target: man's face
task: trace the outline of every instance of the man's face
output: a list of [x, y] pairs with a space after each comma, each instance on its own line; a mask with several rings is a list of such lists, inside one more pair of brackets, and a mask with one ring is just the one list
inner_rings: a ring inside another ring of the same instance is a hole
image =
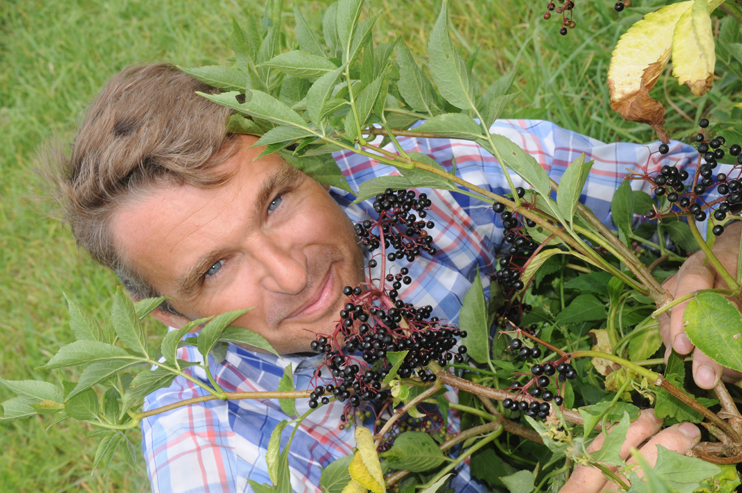
[[257, 138], [243, 136], [240, 151], [222, 165], [237, 172], [226, 184], [216, 188], [202, 189], [187, 185], [163, 185], [121, 206], [112, 219], [112, 229], [115, 240], [126, 261], [161, 293], [172, 298], [174, 309], [193, 319], [248, 308], [254, 309], [231, 324], [247, 328], [265, 337], [279, 353], [306, 352], [316, 333], [330, 333], [346, 300], [342, 292], [343, 286], [356, 286], [363, 277], [363, 257], [349, 219], [321, 185], [284, 162], [276, 153], [253, 161], [263, 148], [247, 149]]

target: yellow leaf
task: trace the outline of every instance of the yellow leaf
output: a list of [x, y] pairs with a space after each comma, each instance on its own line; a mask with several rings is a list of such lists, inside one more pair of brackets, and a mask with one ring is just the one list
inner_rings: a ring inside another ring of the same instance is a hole
[[349, 467], [349, 471], [352, 478], [366, 488], [376, 493], [384, 493], [386, 490], [380, 463], [373, 440], [371, 433], [366, 427], [358, 426], [355, 432], [358, 451], [355, 456]]
[[366, 493], [368, 490], [359, 483], [353, 479], [351, 480], [342, 491], [342, 493]]
[[[590, 334], [594, 337], [595, 341], [592, 347], [592, 351], [598, 351], [611, 354], [613, 349], [611, 344], [608, 332], [606, 329], [590, 330]], [[592, 358], [592, 366], [602, 375], [606, 376], [610, 374], [621, 367], [617, 364], [609, 360], [601, 358]]]
[[675, 27], [681, 16], [690, 9], [692, 2], [686, 1], [663, 7], [647, 15], [640, 21], [634, 24], [620, 39], [612, 55], [607, 82], [609, 86], [611, 98], [611, 107], [622, 115], [624, 119], [648, 124], [653, 127], [662, 141], [669, 142], [669, 137], [664, 129], [664, 116], [665, 108], [660, 103], [649, 96], [649, 92], [657, 81], [670, 57]]
[[679, 83], [688, 85], [692, 93], [697, 96], [702, 96], [711, 85], [715, 63], [715, 48], [711, 20], [708, 13], [720, 2], [714, 1], [709, 4], [707, 0], [695, 0], [691, 8], [686, 11], [679, 19], [674, 30], [672, 50], [673, 76], [677, 77]]

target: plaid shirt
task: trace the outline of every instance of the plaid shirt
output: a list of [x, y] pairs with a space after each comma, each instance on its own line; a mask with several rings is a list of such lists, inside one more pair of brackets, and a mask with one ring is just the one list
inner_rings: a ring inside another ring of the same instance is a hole
[[[143, 448], [153, 492], [249, 492], [248, 478], [259, 483], [270, 483], [265, 456], [271, 433], [280, 421], [293, 418], [283, 413], [276, 400], [214, 400], [177, 409], [142, 420]], [[456, 323], [464, 296], [479, 269], [486, 289], [489, 276], [495, 272], [495, 253], [503, 240], [502, 222], [488, 205], [462, 194], [424, 189], [432, 203], [428, 216], [436, 225], [432, 232], [438, 253], [432, 258], [424, 255], [408, 266], [413, 283], [402, 288], [399, 297], [416, 305], [433, 305], [433, 315]], [[655, 173], [666, 163], [691, 169], [697, 157], [695, 149], [677, 142], [671, 144], [669, 154], [663, 156], [656, 152], [658, 144], [640, 145], [621, 143], [606, 144], [542, 121], [502, 120], [493, 124], [492, 131], [505, 135], [536, 158], [557, 183], [568, 165], [582, 153], [595, 161], [581, 199], [607, 224], [613, 226], [610, 214], [610, 198], [629, 170], [637, 171], [643, 168]], [[336, 401], [315, 410], [299, 427], [289, 453], [291, 481], [294, 492], [319, 492], [321, 470], [333, 461], [351, 453], [356, 443], [352, 429], [338, 430], [344, 404]], [[320, 361], [318, 356], [282, 356], [249, 352], [231, 344], [223, 362], [210, 361], [210, 369], [218, 384], [228, 392], [275, 391], [286, 366], [292, 364], [296, 389], [306, 389]], [[454, 156], [457, 176], [500, 195], [510, 193], [497, 160], [475, 143], [462, 140], [401, 138], [400, 143], [407, 152], [415, 151], [427, 154], [451, 172]], [[351, 187], [356, 190], [367, 179], [398, 173], [396, 169], [351, 152], [339, 152], [334, 156]], [[144, 403], [147, 410], [206, 394], [205, 390], [178, 376], [171, 386], [149, 395]], [[351, 206], [354, 196], [333, 188], [330, 192], [354, 222], [375, 215], [369, 201]], [[467, 463], [462, 463], [449, 486], [459, 493], [487, 491], [487, 487], [471, 479]], [[201, 359], [195, 348], [188, 346], [179, 350], [178, 358], [192, 361]], [[299, 398], [296, 403], [298, 415], [308, 410], [308, 400]], [[206, 375], [199, 369], [188, 369], [196, 378], [208, 383]], [[634, 181], [632, 187], [650, 192], [648, 183]], [[513, 174], [514, 185], [528, 187], [523, 180]], [[283, 431], [282, 443], [286, 443], [293, 426]], [[452, 419], [448, 431], [457, 431], [458, 420]]]

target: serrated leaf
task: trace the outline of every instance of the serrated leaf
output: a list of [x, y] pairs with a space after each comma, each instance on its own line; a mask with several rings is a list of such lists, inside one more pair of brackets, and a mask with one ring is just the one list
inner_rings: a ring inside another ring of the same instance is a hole
[[[630, 361], [642, 361], [647, 359], [655, 353], [659, 349], [662, 344], [662, 339], [659, 327], [659, 320], [655, 318], [650, 317], [641, 324], [641, 328], [642, 332], [632, 338], [629, 343], [628, 352]], [[638, 325], [635, 331], [641, 329]]]
[[229, 92], [213, 95], [198, 92], [198, 94], [216, 103], [236, 110], [254, 117], [261, 118], [282, 125], [287, 125], [302, 128], [308, 128], [304, 119], [288, 106], [266, 93], [256, 90], [252, 90], [250, 100], [243, 103], [239, 103], [236, 98], [239, 94], [238, 92]]
[[[353, 479], [350, 480], [341, 493], [365, 493], [369, 490]], [[355, 457], [354, 455], [350, 457]]]
[[256, 124], [253, 120], [238, 114], [232, 114], [227, 121], [227, 133], [235, 133], [249, 135], [261, 136], [264, 134], [264, 130]]
[[583, 153], [568, 166], [564, 174], [559, 181], [559, 185], [556, 202], [563, 217], [572, 223], [577, 206], [589, 173], [594, 161], [585, 162], [585, 154]]
[[673, 75], [677, 78], [679, 83], [687, 85], [695, 96], [702, 96], [710, 86], [713, 79], [716, 58], [715, 53], [714, 36], [712, 30], [712, 23], [709, 15], [711, 11], [708, 0], [695, 0], [691, 8], [685, 11], [678, 21], [673, 32], [672, 47]]
[[220, 338], [225, 328], [234, 321], [252, 309], [248, 309], [232, 311], [217, 316], [207, 323], [198, 335], [198, 349], [207, 361], [209, 352]]
[[248, 82], [247, 86], [239, 91], [247, 91], [247, 97], [249, 97], [250, 89], [257, 89], [266, 90], [265, 84], [258, 73], [256, 67], [256, 61], [261, 41], [259, 33], [263, 31], [258, 28], [256, 21], [251, 15], [247, 19], [248, 23], [247, 30], [243, 31], [236, 19], [232, 16], [232, 21], [233, 31], [229, 39], [229, 46], [235, 54], [237, 68], [242, 71], [247, 75]]
[[296, 110], [301, 110], [299, 103], [304, 101], [308, 91], [311, 86], [311, 81], [286, 75], [282, 80], [279, 98], [280, 101]]
[[409, 351], [402, 351], [398, 352], [388, 352], [387, 355], [388, 360], [392, 363], [392, 366], [383, 380], [383, 383], [388, 384], [393, 380], [397, 378], [397, 372], [403, 363]]
[[111, 319], [112, 317], [113, 326], [120, 340], [125, 343], [128, 347], [144, 356], [148, 356], [148, 347], [145, 334], [144, 329], [135, 310], [134, 304], [129, 295], [119, 286], [114, 296]]
[[294, 30], [297, 40], [302, 51], [308, 52], [318, 56], [327, 57], [325, 51], [312, 30], [307, 23], [303, 15], [296, 4], [294, 7], [294, 15], [296, 23]]
[[607, 315], [605, 304], [593, 296], [588, 294], [582, 294], [578, 296], [557, 315], [556, 320], [558, 324], [570, 324], [596, 320], [604, 320]]
[[669, 487], [670, 489], [679, 493], [693, 493], [703, 480], [710, 478], [721, 472], [721, 468], [717, 465], [702, 460], [698, 458], [689, 457], [670, 450], [661, 445], [657, 445], [657, 461], [653, 472], [660, 477]]
[[475, 140], [482, 137], [482, 129], [472, 118], [465, 114], [461, 113], [448, 113], [436, 116], [426, 121], [421, 125], [415, 128], [415, 131], [431, 133], [452, 138], [458, 138], [470, 140]]
[[126, 438], [121, 432], [111, 431], [110, 433], [105, 435], [100, 442], [95, 454], [93, 466], [93, 473], [99, 466], [103, 467], [104, 472], [107, 470], [110, 463], [116, 450], [121, 444], [126, 442]]
[[[550, 200], [550, 183], [548, 174], [541, 166], [532, 155], [526, 152], [512, 141], [506, 137], [496, 134], [491, 134], [490, 137], [499, 151], [506, 167], [515, 172], [530, 184], [542, 198]], [[487, 139], [481, 138], [475, 141], [483, 146], [489, 152], [493, 155], [497, 155]], [[551, 203], [544, 201], [548, 205]]]
[[104, 396], [103, 409], [103, 413], [107, 418], [113, 422], [119, 420], [121, 411], [120, 402], [120, 396], [118, 391], [115, 387], [107, 390]]
[[440, 478], [440, 479], [424, 490], [421, 491], [421, 493], [437, 493], [445, 483], [450, 479], [451, 473], [449, 473]]
[[161, 343], [160, 348], [161, 353], [168, 363], [175, 364], [178, 344], [183, 337], [200, 325], [211, 319], [213, 317], [208, 317], [188, 322], [177, 330], [169, 331], [164, 337]]
[[290, 164], [306, 174], [319, 183], [325, 185], [333, 186], [339, 188], [355, 195], [355, 193], [347, 182], [337, 163], [330, 154], [319, 156], [297, 156], [289, 152], [279, 151], [279, 155]]
[[693, 253], [701, 249], [700, 248], [692, 233], [688, 224], [679, 220], [673, 220], [668, 222], [663, 221], [662, 226], [663, 231], [667, 232], [674, 243], [688, 253]]
[[691, 342], [707, 356], [723, 366], [742, 372], [742, 314], [734, 304], [720, 294], [701, 291], [688, 304], [684, 313], [685, 331]]
[[331, 57], [335, 57], [337, 53], [339, 41], [338, 40], [336, 16], [337, 17], [338, 2], [333, 2], [327, 9], [323, 17], [323, 34], [325, 43], [329, 48]]
[[348, 455], [332, 462], [323, 470], [320, 477], [319, 486], [323, 493], [342, 493], [345, 487], [352, 480], [348, 469], [350, 464], [353, 459], [354, 455]]
[[117, 373], [127, 368], [140, 364], [141, 360], [106, 360], [96, 362], [85, 368], [74, 390], [67, 395], [66, 400], [68, 400], [80, 393], [85, 391], [95, 385], [113, 376]]
[[39, 414], [52, 414], [61, 411], [65, 410], [65, 405], [55, 401], [51, 400], [41, 400], [43, 401], [28, 404]]
[[170, 371], [158, 367], [154, 370], [145, 370], [137, 374], [132, 381], [129, 387], [123, 396], [122, 407], [119, 415], [119, 419], [125, 415], [128, 409], [145, 397], [158, 389], [168, 387], [173, 381], [176, 375]]
[[620, 453], [622, 446], [626, 439], [626, 435], [630, 424], [629, 414], [625, 412], [620, 422], [611, 429], [605, 437], [603, 444], [599, 450], [591, 454], [592, 458], [597, 462], [611, 465], [620, 466], [624, 464], [624, 460], [620, 457]]
[[408, 431], [397, 436], [392, 447], [389, 451], [379, 454], [386, 459], [387, 463], [391, 468], [401, 470], [408, 470], [414, 472], [424, 472], [439, 466], [447, 459], [438, 447], [434, 440], [427, 433], [415, 431]]
[[277, 424], [271, 435], [266, 453], [266, 461], [270, 478], [275, 485], [278, 481], [278, 466], [280, 451], [281, 434], [289, 422], [284, 420]]
[[578, 409], [584, 420], [584, 430], [583, 437], [587, 438], [598, 423], [604, 419], [611, 423], [615, 423], [621, 420], [625, 414], [628, 414], [630, 420], [633, 421], [639, 417], [640, 411], [637, 407], [632, 404], [620, 401], [613, 403], [610, 401], [602, 401], [596, 404], [582, 407]]
[[271, 485], [258, 483], [250, 479], [246, 479], [255, 493], [275, 493], [275, 488]]
[[574, 289], [579, 290], [586, 293], [607, 294], [607, 286], [609, 282], [613, 277], [612, 275], [604, 271], [596, 271], [588, 274], [580, 275], [570, 280], [565, 283], [565, 288]]
[[358, 25], [359, 20], [363, 5], [363, 0], [340, 0], [338, 3], [336, 17], [336, 26], [339, 45], [343, 53], [343, 62], [348, 64], [351, 60], [349, 57], [354, 34]]
[[2, 403], [4, 413], [0, 421], [10, 420], [23, 418], [35, 415], [37, 414], [36, 410], [31, 407], [31, 403], [35, 403], [36, 399], [30, 399], [26, 397], [15, 397]]
[[611, 212], [614, 223], [625, 236], [626, 241], [631, 236], [635, 206], [633, 191], [631, 188], [629, 180], [624, 180], [616, 191], [611, 204]]
[[540, 251], [536, 256], [531, 258], [525, 268], [521, 277], [521, 280], [526, 287], [538, 270], [545, 262], [556, 255], [565, 254], [569, 253], [555, 248]]
[[245, 71], [226, 67], [212, 65], [193, 68], [178, 67], [180, 70], [205, 83], [216, 88], [229, 91], [238, 91], [243, 92], [247, 90], [248, 84], [248, 78]]
[[61, 388], [51, 383], [47, 382], [32, 380], [23, 380], [21, 381], [7, 380], [0, 378], [0, 383], [16, 394], [23, 397], [29, 398], [36, 401], [49, 400], [59, 402], [63, 402], [63, 392]]
[[310, 88], [307, 94], [307, 111], [312, 122], [319, 127], [321, 122], [323, 109], [326, 103], [331, 96], [337, 80], [345, 68], [343, 66], [320, 77]]
[[633, 192], [634, 198], [634, 213], [637, 214], [644, 215], [650, 211], [656, 204], [655, 200], [647, 193], [643, 191], [639, 190]]
[[415, 61], [409, 49], [402, 40], [397, 46], [396, 50], [398, 55], [397, 60], [399, 67], [400, 77], [397, 83], [397, 87], [405, 102], [415, 111], [432, 115], [431, 104], [433, 97], [428, 85], [424, 81], [425, 75]]
[[135, 311], [140, 320], [149, 314], [158, 307], [166, 300], [169, 298], [165, 297], [158, 297], [156, 298], [150, 298], [141, 300], [134, 303]]
[[352, 478], [366, 488], [376, 493], [384, 493], [385, 489], [385, 483], [378, 456], [371, 432], [366, 428], [362, 426], [357, 426], [355, 432], [356, 442], [358, 450], [349, 467], [349, 471]]
[[[665, 425], [668, 426], [675, 423], [686, 421], [698, 423], [703, 421], [703, 415], [678, 399], [663, 388], [658, 388], [654, 390], [656, 395], [655, 414], [659, 419], [665, 419]], [[671, 383], [677, 387], [683, 389], [685, 378], [685, 365], [682, 358], [678, 356], [676, 352], [672, 352], [669, 357], [664, 376]], [[713, 400], [694, 396], [697, 401], [706, 407], [710, 407], [718, 402]], [[687, 394], [692, 395], [687, 392], [683, 391]]]
[[634, 470], [629, 475], [629, 480], [632, 486], [626, 493], [672, 493], [667, 484], [660, 476], [656, 474], [654, 470], [644, 457], [640, 454], [638, 450], [632, 448], [630, 451], [633, 457], [644, 472], [644, 477], [640, 478]]
[[239, 344], [244, 344], [273, 354], [279, 356], [277, 352], [270, 344], [267, 340], [255, 332], [245, 328], [235, 327], [227, 327], [220, 335], [219, 340]]
[[[277, 389], [279, 392], [294, 391], [295, 389], [292, 365], [288, 364], [284, 369], [284, 373], [280, 381]], [[284, 413], [289, 416], [293, 416], [297, 414], [296, 410], [295, 401], [294, 399], [279, 399], [279, 404]]]
[[370, 115], [378, 97], [380, 96], [381, 90], [384, 84], [384, 80], [388, 77], [389, 73], [385, 72], [375, 79], [372, 83], [367, 86], [357, 95], [356, 102], [356, 110], [362, 127], [365, 125]]
[[511, 493], [529, 493], [535, 488], [535, 478], [532, 472], [525, 470], [521, 470], [509, 476], [499, 478]]
[[516, 99], [516, 94], [509, 94], [507, 95], [498, 96], [488, 101], [487, 106], [482, 113], [483, 119], [487, 128], [490, 128], [495, 121], [501, 117], [503, 111]]
[[309, 52], [295, 50], [280, 54], [260, 65], [277, 69], [289, 75], [300, 78], [314, 80], [325, 74], [333, 71], [337, 69], [336, 65], [326, 58]]
[[307, 128], [307, 129], [290, 126], [278, 126], [265, 133], [252, 147], [267, 146], [272, 144], [290, 142], [307, 137], [314, 136], [314, 132]]
[[98, 419], [99, 404], [97, 394], [91, 388], [85, 391], [77, 393], [73, 396], [67, 399], [64, 405], [65, 407], [65, 412], [71, 417], [78, 420], [85, 420], [90, 421]]
[[108, 342], [112, 342], [101, 329], [94, 317], [87, 312], [78, 304], [64, 294], [68, 304], [68, 309], [70, 316], [70, 327], [77, 340], [84, 340]]
[[56, 355], [45, 365], [41, 368], [48, 369], [54, 369], [64, 367], [69, 367], [85, 363], [114, 359], [126, 359], [130, 360], [143, 361], [145, 358], [134, 356], [121, 347], [96, 341], [86, 340], [79, 340], [60, 348]]
[[441, 95], [452, 105], [463, 110], [475, 110], [474, 88], [464, 60], [456, 51], [450, 38], [448, 23], [448, 15], [447, 2], [443, 0], [441, 11], [431, 34], [428, 45], [429, 65], [431, 75]]
[[470, 356], [479, 363], [485, 363], [488, 361], [489, 347], [488, 308], [484, 294], [480, 275], [478, 269], [471, 286], [465, 296], [463, 301], [459, 319], [460, 328], [468, 333], [466, 340], [466, 345]]
[[348, 60], [352, 62], [359, 56], [361, 50], [371, 39], [373, 26], [382, 12], [380, 11], [374, 16], [359, 23], [354, 33], [350, 49], [350, 53]]

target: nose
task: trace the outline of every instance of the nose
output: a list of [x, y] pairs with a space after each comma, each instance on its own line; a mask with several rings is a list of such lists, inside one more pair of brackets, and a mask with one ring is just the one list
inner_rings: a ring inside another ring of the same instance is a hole
[[291, 295], [301, 293], [308, 285], [307, 260], [302, 250], [286, 243], [279, 238], [263, 237], [253, 242], [251, 256], [259, 264], [261, 277], [260, 281], [263, 288], [273, 292]]

